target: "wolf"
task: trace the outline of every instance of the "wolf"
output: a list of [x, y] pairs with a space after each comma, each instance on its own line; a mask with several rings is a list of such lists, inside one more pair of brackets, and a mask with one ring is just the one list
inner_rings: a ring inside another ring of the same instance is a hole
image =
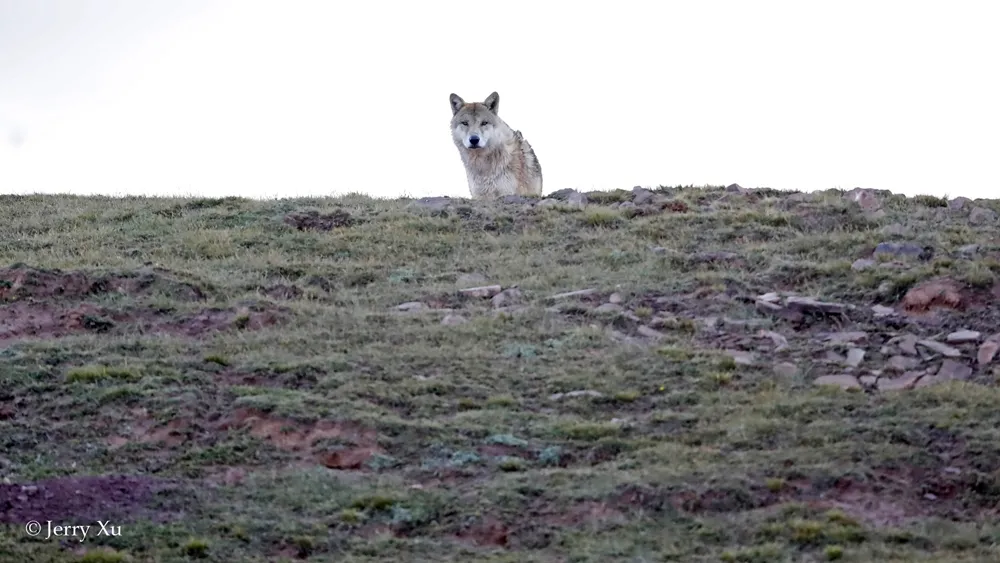
[[498, 116], [499, 96], [497, 92], [493, 92], [482, 102], [467, 103], [455, 93], [450, 94], [450, 103], [453, 115], [451, 122], [452, 136], [466, 170], [470, 192], [474, 199], [493, 199], [509, 195], [542, 196], [542, 169], [531, 146], [519, 131], [514, 130]]

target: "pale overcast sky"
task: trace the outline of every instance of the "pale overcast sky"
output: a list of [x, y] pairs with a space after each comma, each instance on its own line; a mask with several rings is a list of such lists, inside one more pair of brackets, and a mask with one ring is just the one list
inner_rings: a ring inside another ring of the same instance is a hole
[[361, 192], [384, 197], [439, 195], [468, 196], [465, 174], [449, 133], [449, 93], [480, 101], [495, 89], [500, 95], [500, 115], [530, 140], [543, 166], [546, 194], [565, 187], [585, 190], [685, 184], [729, 184], [803, 190], [863, 187], [913, 194], [994, 197], [1000, 192], [1000, 84], [996, 69], [1000, 5], [993, 1], [729, 1], [499, 2], [339, 2], [332, 0], [0, 0], [0, 193], [45, 192], [273, 197]]

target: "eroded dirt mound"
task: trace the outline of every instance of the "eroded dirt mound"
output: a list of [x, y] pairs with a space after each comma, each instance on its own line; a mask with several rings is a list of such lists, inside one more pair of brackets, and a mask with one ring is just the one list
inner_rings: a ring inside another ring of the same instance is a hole
[[328, 214], [321, 214], [317, 211], [298, 212], [290, 213], [284, 217], [284, 223], [289, 225], [299, 230], [308, 230], [329, 231], [338, 227], [349, 227], [355, 224], [356, 220], [348, 211], [338, 209]]
[[179, 515], [183, 500], [180, 494], [176, 495], [177, 502], [170, 502], [173, 493], [179, 492], [179, 487], [173, 482], [138, 476], [107, 475], [103, 476], [80, 476], [56, 478], [31, 483], [0, 485], [0, 522], [24, 525], [32, 520], [43, 523], [39, 538], [47, 536], [46, 521], [62, 524], [96, 525], [98, 520], [106, 522], [110, 520], [115, 524], [124, 521], [146, 519], [157, 521], [169, 520]]
[[147, 294], [158, 290], [173, 298], [188, 301], [204, 300], [206, 296], [203, 290], [195, 285], [174, 279], [164, 270], [152, 269], [131, 273], [96, 276], [80, 271], [65, 272], [57, 269], [45, 270], [33, 268], [22, 264], [18, 264], [8, 268], [0, 268], [0, 301], [10, 301], [31, 298], [52, 298], [56, 297], [75, 298], [114, 292], [118, 292], [130, 295]]
[[287, 310], [267, 303], [239, 308], [208, 308], [193, 312], [176, 313], [159, 308], [134, 306], [127, 309], [113, 309], [84, 301], [89, 298], [115, 292], [135, 297], [153, 294], [164, 295], [180, 302], [194, 302], [206, 299], [206, 293], [196, 285], [174, 279], [166, 270], [146, 269], [131, 273], [98, 276], [79, 271], [41, 270], [22, 265], [0, 269], [0, 342], [31, 338], [57, 338], [81, 333], [140, 334], [159, 333], [195, 337], [215, 331], [232, 330], [256, 330], [281, 322]]

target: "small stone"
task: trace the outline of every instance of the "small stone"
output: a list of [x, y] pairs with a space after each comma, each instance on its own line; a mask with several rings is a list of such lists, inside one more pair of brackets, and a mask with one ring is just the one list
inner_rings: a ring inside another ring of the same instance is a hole
[[932, 493], [926, 493], [923, 497], [925, 500], [934, 501], [938, 499], [937, 495], [936, 495]]
[[851, 269], [855, 271], [863, 271], [873, 267], [877, 264], [874, 260], [870, 259], [859, 259], [852, 263]]
[[425, 309], [426, 305], [421, 302], [416, 301], [412, 302], [408, 302], [401, 304], [397, 306], [397, 310], [402, 311], [417, 311]]
[[448, 314], [442, 319], [441, 324], [445, 326], [455, 326], [463, 324], [467, 322], [467, 319], [460, 315], [452, 314]]
[[562, 393], [556, 393], [549, 396], [549, 400], [558, 400], [568, 398], [588, 397], [595, 398], [599, 398], [603, 397], [603, 394], [594, 390], [578, 390]]
[[988, 364], [993, 361], [1000, 349], [1000, 332], [987, 338], [979, 348], [977, 355], [977, 362], [982, 365]]
[[789, 346], [787, 339], [782, 335], [774, 331], [760, 330], [758, 336], [770, 338], [775, 345], [775, 352], [783, 350]]
[[883, 317], [891, 315], [895, 313], [895, 310], [891, 307], [880, 305], [875, 305], [871, 307], [871, 309], [875, 317]]
[[976, 207], [971, 210], [968, 219], [969, 223], [976, 225], [981, 225], [996, 222], [998, 217], [997, 213], [993, 210], [981, 207]]
[[903, 373], [900, 377], [894, 378], [881, 377], [877, 382], [877, 389], [884, 391], [892, 391], [897, 390], [912, 389], [919, 380], [925, 375], [925, 371], [908, 371]]
[[488, 286], [483, 286], [463, 289], [459, 290], [459, 293], [471, 297], [490, 298], [498, 294], [502, 291], [502, 287], [499, 285], [490, 285]]
[[637, 329], [638, 334], [645, 337], [650, 338], [655, 338], [657, 339], [662, 338], [666, 335], [649, 327], [644, 325], [640, 325]]
[[554, 300], [558, 300], [573, 297], [580, 297], [590, 295], [596, 292], [596, 289], [591, 288], [591, 289], [578, 290], [556, 294], [551, 296], [550, 299]]
[[799, 369], [794, 363], [788, 362], [782, 362], [774, 366], [774, 373], [780, 377], [789, 378], [796, 378], [799, 374]]
[[521, 303], [523, 302], [523, 295], [519, 288], [509, 288], [492, 297], [491, 301], [494, 308], [497, 309]]
[[613, 293], [608, 297], [608, 302], [612, 304], [619, 304], [623, 302], [623, 300], [622, 296], [618, 293]]
[[846, 390], [849, 389], [859, 389], [861, 386], [855, 377], [851, 375], [829, 375], [825, 376], [821, 376], [814, 380], [814, 385], [827, 386], [836, 386]]
[[962, 255], [970, 257], [979, 253], [980, 245], [976, 244], [968, 244], [970, 245], [965, 245], [958, 248], [957, 252]]
[[458, 277], [456, 281], [457, 285], [463, 288], [486, 285], [488, 281], [486, 277], [478, 273], [466, 273]]
[[920, 364], [920, 361], [915, 358], [905, 356], [898, 355], [890, 357], [887, 363], [889, 367], [897, 371], [903, 372], [917, 368]]
[[857, 367], [863, 362], [865, 355], [865, 350], [858, 348], [852, 348], [847, 352], [846, 364], [852, 367]]
[[608, 313], [622, 312], [623, 306], [613, 303], [606, 303], [601, 305], [594, 309], [594, 312], [603, 314]]
[[959, 344], [973, 342], [978, 342], [981, 336], [980, 332], [969, 330], [961, 330], [949, 334], [945, 337], [946, 342], [953, 344]]
[[905, 334], [892, 339], [887, 343], [891, 344], [895, 344], [903, 354], [910, 356], [917, 356], [918, 354], [916, 347], [918, 340], [916, 336], [909, 334]]
[[865, 375], [858, 378], [858, 380], [862, 386], [866, 387], [870, 387], [875, 386], [878, 380], [878, 377], [873, 375]]
[[742, 365], [752, 365], [754, 362], [754, 355], [748, 352], [737, 350], [725, 350], [725, 353], [732, 357], [735, 363]]
[[848, 331], [846, 332], [839, 332], [830, 334], [824, 339], [828, 342], [835, 344], [840, 344], [855, 343], [866, 339], [868, 335], [865, 331]]
[[972, 376], [973, 368], [964, 364], [949, 359], [944, 360], [935, 377], [942, 380], [965, 380]]
[[930, 339], [918, 340], [920, 345], [944, 356], [952, 358], [959, 357], [961, 356], [961, 351], [945, 344]]

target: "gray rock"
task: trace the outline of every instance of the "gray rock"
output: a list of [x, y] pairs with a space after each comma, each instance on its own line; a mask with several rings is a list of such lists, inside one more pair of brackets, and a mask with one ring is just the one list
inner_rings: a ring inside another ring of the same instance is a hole
[[949, 208], [953, 210], [960, 210], [964, 208], [971, 203], [970, 199], [966, 197], [958, 197], [949, 201], [948, 204]]
[[814, 385], [823, 386], [836, 386], [846, 390], [849, 389], [860, 389], [861, 386], [856, 377], [849, 375], [827, 375], [819, 377], [814, 380]]
[[658, 339], [665, 337], [664, 334], [649, 327], [644, 325], [640, 325], [637, 329], [638, 334], [644, 337]]
[[981, 337], [981, 333], [976, 331], [968, 330], [963, 330], [949, 333], [945, 339], [948, 344], [958, 344], [974, 342], [978, 342]]
[[406, 312], [423, 310], [427, 308], [425, 304], [421, 302], [416, 301], [410, 302], [403, 303], [397, 306], [397, 310]]
[[603, 394], [594, 390], [578, 390], [562, 393], [556, 393], [549, 396], [549, 400], [558, 400], [570, 398], [586, 397], [593, 398], [600, 398], [604, 396]]
[[441, 324], [445, 326], [455, 326], [463, 324], [468, 320], [460, 315], [452, 314], [448, 314], [442, 319]]
[[633, 196], [632, 201], [633, 205], [641, 205], [650, 202], [653, 198], [655, 194], [650, 191], [637, 186], [632, 190]]
[[568, 196], [566, 200], [567, 204], [581, 208], [586, 207], [589, 201], [586, 195], [578, 192], [574, 192]]
[[502, 291], [502, 287], [499, 285], [491, 285], [487, 286], [484, 286], [468, 288], [459, 290], [459, 293], [463, 295], [473, 297], [489, 298], [498, 294]]
[[877, 262], [871, 259], [858, 259], [852, 263], [851, 270], [858, 271], [863, 271], [869, 269], [877, 265]]
[[611, 294], [608, 299], [608, 302], [614, 304], [619, 304], [623, 302], [623, 298], [620, 294], [616, 292]]
[[890, 357], [887, 363], [888, 366], [896, 371], [903, 372], [916, 369], [920, 365], [920, 361], [916, 358], [898, 355]]
[[952, 358], [961, 357], [961, 351], [943, 343], [928, 339], [924, 339], [917, 342], [920, 345], [930, 350], [946, 357]]
[[798, 367], [796, 364], [789, 362], [784, 362], [774, 365], [774, 373], [780, 377], [792, 379], [798, 376], [800, 372]]
[[513, 305], [519, 304], [523, 302], [523, 295], [519, 288], [508, 288], [493, 296], [491, 300], [493, 307], [497, 309]]
[[925, 375], [925, 371], [908, 371], [896, 378], [892, 378], [882, 377], [878, 379], [876, 386], [880, 391], [888, 391], [912, 389], [919, 380]]
[[893, 315], [896, 311], [891, 307], [879, 305], [875, 305], [871, 307], [871, 309], [875, 317], [883, 317]]
[[934, 252], [932, 247], [919, 245], [912, 243], [900, 243], [882, 242], [877, 245], [873, 253], [874, 256], [915, 257], [926, 260], [932, 258]]
[[754, 357], [753, 353], [737, 350], [728, 349], [723, 352], [732, 357], [736, 364], [743, 365], [752, 365], [754, 362]]
[[559, 200], [550, 198], [546, 198], [541, 200], [537, 205], [539, 207], [550, 207], [555, 206], [560, 204]]
[[977, 362], [981, 365], [990, 364], [996, 356], [1000, 348], [1000, 333], [992, 335], [986, 339], [980, 347], [977, 353]]
[[969, 244], [959, 247], [957, 250], [958, 253], [962, 255], [967, 257], [971, 257], [979, 253], [981, 247], [977, 244]]
[[976, 207], [971, 210], [968, 220], [972, 225], [980, 225], [997, 222], [997, 213], [993, 210], [981, 207]]
[[847, 354], [846, 360], [846, 364], [851, 367], [856, 367], [860, 366], [863, 361], [865, 357], [865, 350], [858, 348], [851, 348]]
[[593, 288], [588, 289], [579, 290], [561, 293], [550, 296], [550, 300], [557, 300], [574, 297], [580, 297], [590, 295], [596, 292], [597, 290]]
[[620, 312], [624, 309], [621, 305], [614, 303], [606, 303], [601, 305], [594, 309], [594, 312], [603, 314], [610, 313], [615, 313]]

